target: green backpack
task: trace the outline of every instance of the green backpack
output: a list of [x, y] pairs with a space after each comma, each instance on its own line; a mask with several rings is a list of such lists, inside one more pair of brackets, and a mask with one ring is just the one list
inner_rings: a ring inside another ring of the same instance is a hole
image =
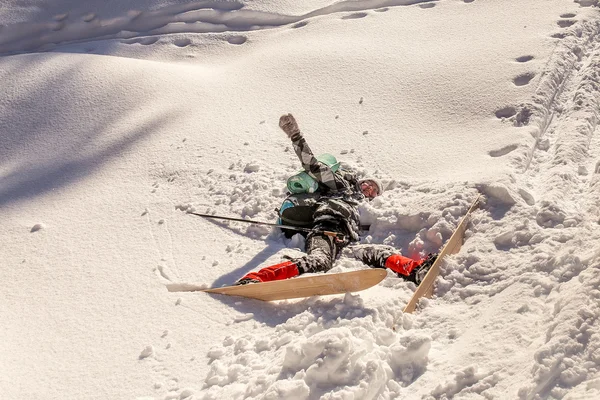
[[[319, 187], [319, 183], [311, 174], [304, 171], [301, 171], [287, 179], [287, 188], [289, 192], [293, 194], [300, 193], [313, 193], [317, 191]], [[332, 154], [325, 153], [316, 157], [317, 160], [329, 166], [333, 172], [338, 171], [340, 164]]]
[[[278, 212], [278, 219], [277, 223], [281, 225], [289, 225], [297, 227], [310, 227], [314, 224], [313, 215], [317, 206], [317, 201], [320, 197], [318, 191], [319, 187], [319, 183], [315, 178], [305, 171], [301, 171], [287, 179], [287, 186], [289, 194], [276, 211]], [[335, 172], [339, 170], [340, 164], [333, 155], [325, 153], [316, 157], [319, 161], [329, 166]], [[298, 232], [292, 230], [282, 229], [286, 236], [289, 237]]]

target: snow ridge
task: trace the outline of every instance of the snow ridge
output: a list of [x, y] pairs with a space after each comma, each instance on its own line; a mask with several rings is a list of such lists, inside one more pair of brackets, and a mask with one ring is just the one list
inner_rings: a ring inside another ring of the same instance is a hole
[[[177, 33], [209, 33], [233, 31], [250, 31], [300, 23], [297, 27], [306, 26], [307, 19], [340, 12], [352, 12], [394, 6], [406, 6], [435, 0], [372, 0], [359, 2], [350, 0], [342, 1], [299, 16], [287, 15], [244, 9], [244, 3], [234, 1], [200, 1], [166, 6], [154, 11], [129, 10], [122, 16], [103, 19], [93, 13], [88, 13], [76, 20], [71, 20], [68, 13], [56, 15], [53, 21], [38, 23], [29, 23], [25, 22], [8, 25], [0, 31], [0, 56], [19, 53], [50, 50], [60, 44], [80, 43], [94, 40], [127, 39]], [[242, 44], [246, 39], [242, 36], [236, 36], [230, 39], [236, 44]], [[357, 18], [365, 16], [357, 14], [350, 17]]]
[[547, 300], [554, 307], [553, 316], [558, 322], [549, 326], [544, 344], [536, 353], [533, 368], [533, 382], [519, 391], [521, 398], [531, 399], [551, 396], [559, 399], [571, 392], [585, 392], [586, 388], [577, 386], [600, 371], [600, 360], [592, 356], [600, 351], [599, 321], [600, 311], [598, 304], [597, 275], [600, 264], [597, 253], [587, 251], [598, 238], [598, 205], [600, 200], [597, 192], [598, 172], [595, 167], [600, 160], [597, 128], [600, 97], [598, 93], [600, 58], [600, 48], [595, 40], [600, 30], [597, 20], [574, 26], [573, 34], [560, 46], [557, 56], [569, 61], [570, 69], [565, 75], [546, 112], [551, 115], [536, 141], [529, 166], [523, 178], [538, 196], [535, 222], [546, 232], [563, 229], [555, 243], [543, 241], [533, 248], [534, 252], [548, 245], [555, 248], [556, 254], [543, 261], [538, 258], [536, 264], [548, 274], [553, 288]]
[[[531, 366], [531, 382], [522, 386], [517, 393], [521, 399], [562, 398], [570, 394], [571, 398], [591, 398], [595, 386], [582, 383], [600, 373], [600, 360], [596, 356], [600, 350], [600, 309], [598, 301], [598, 271], [600, 267], [599, 252], [592, 250], [600, 237], [598, 227], [599, 194], [598, 190], [600, 153], [597, 128], [600, 102], [599, 86], [600, 48], [596, 40], [600, 27], [598, 20], [558, 25], [570, 29], [556, 37], [560, 39], [541, 79], [533, 103], [522, 105], [520, 109], [530, 116], [533, 145], [515, 157], [518, 172], [507, 185], [513, 207], [504, 211], [504, 230], [493, 239], [495, 246], [519, 258], [509, 276], [493, 256], [481, 263], [490, 267], [484, 275], [494, 283], [485, 285], [485, 292], [498, 294], [517, 283], [531, 285], [533, 300], [515, 311], [532, 316], [526, 324], [549, 324], [545, 337], [531, 337], [532, 344], [539, 340], [545, 343], [535, 352]], [[473, 274], [477, 260], [471, 260], [465, 255], [463, 259], [470, 265], [460, 280]], [[463, 290], [476, 293], [477, 281], [467, 280]], [[507, 203], [491, 196], [490, 210]], [[543, 313], [532, 313], [540, 307], [552, 309], [550, 317], [542, 317]], [[479, 222], [479, 235], [484, 234], [493, 224]], [[451, 274], [444, 279], [453, 279]]]

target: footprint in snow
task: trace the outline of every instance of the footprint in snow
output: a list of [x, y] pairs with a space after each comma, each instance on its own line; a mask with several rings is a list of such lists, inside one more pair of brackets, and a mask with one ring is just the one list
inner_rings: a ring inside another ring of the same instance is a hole
[[157, 42], [160, 39], [157, 37], [147, 37], [143, 38], [137, 38], [125, 40], [122, 41], [122, 43], [129, 44], [151, 45]]
[[291, 26], [293, 27], [291, 28], [295, 29], [304, 27], [309, 24], [308, 23], [307, 21], [302, 21], [297, 23]]
[[187, 38], [183, 38], [185, 39], [178, 39], [173, 42], [174, 45], [178, 47], [185, 47], [191, 44], [191, 40]]
[[139, 42], [140, 44], [145, 45], [151, 45], [157, 43], [159, 39], [158, 37], [145, 37], [147, 38], [142, 38]]
[[247, 41], [247, 37], [242, 35], [237, 35], [227, 38], [228, 43], [236, 45], [240, 45], [245, 43]]
[[423, 9], [428, 9], [433, 8], [437, 5], [434, 3], [427, 3], [423, 4], [420, 4], [419, 7]]
[[535, 73], [529, 72], [527, 72], [519, 75], [513, 79], [513, 83], [517, 86], [524, 86], [530, 83], [531, 80], [535, 77]]
[[516, 58], [515, 61], [521, 63], [529, 62], [530, 61], [534, 59], [534, 56], [528, 55], [524, 55], [526, 56], [521, 56]]
[[497, 118], [502, 119], [509, 118], [515, 115], [516, 115], [517, 111], [515, 107], [511, 106], [507, 106], [496, 111], [495, 114]]
[[577, 22], [574, 20], [560, 20], [558, 21], [557, 22], [558, 26], [562, 28], [566, 28], [571, 26], [575, 24]]
[[496, 111], [495, 115], [498, 119], [511, 121], [515, 126], [519, 127], [528, 125], [533, 112], [531, 110], [528, 106], [519, 106], [519, 110], [514, 106], [506, 106]]
[[519, 147], [515, 144], [510, 144], [512, 145], [505, 146], [500, 149], [494, 150], [489, 151], [488, 154], [492, 157], [500, 157], [506, 155], [515, 150]]
[[351, 19], [358, 19], [366, 17], [368, 14], [365, 12], [358, 12], [348, 15], [343, 16], [340, 18], [344, 20]]
[[93, 13], [88, 13], [82, 17], [82, 20], [85, 22], [90, 22], [96, 18], [96, 15]]

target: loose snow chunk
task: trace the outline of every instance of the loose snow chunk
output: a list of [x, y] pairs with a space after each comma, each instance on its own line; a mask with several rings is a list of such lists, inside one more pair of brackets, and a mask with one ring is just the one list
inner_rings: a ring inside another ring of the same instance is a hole
[[182, 390], [180, 394], [179, 395], [179, 399], [183, 400], [184, 399], [192, 398], [193, 395], [194, 397], [194, 390], [187, 388], [183, 390]]
[[250, 320], [254, 318], [254, 314], [252, 313], [245, 313], [247, 314], [240, 315], [235, 317], [234, 322], [238, 323]]
[[304, 340], [293, 344], [287, 348], [283, 364], [284, 369], [298, 371], [302, 369], [310, 369], [310, 380], [316, 383], [326, 383], [335, 376], [340, 384], [344, 382], [343, 376], [344, 372], [348, 373], [348, 361], [350, 349], [353, 345], [350, 331], [348, 329], [339, 328], [321, 332], [315, 335], [308, 340]]
[[398, 342], [390, 347], [391, 352], [390, 357], [390, 364], [397, 378], [406, 384], [409, 384], [425, 371], [428, 361], [428, 354], [431, 347], [431, 338], [427, 336], [411, 334], [401, 337]]
[[503, 204], [511, 206], [517, 203], [510, 189], [501, 183], [491, 183], [487, 184], [481, 185], [480, 190], [488, 196], [493, 199]]
[[38, 223], [33, 226], [30, 231], [32, 233], [36, 232], [45, 228], [45, 225], [41, 223]]
[[308, 399], [310, 394], [310, 389], [303, 380], [279, 380], [272, 384], [267, 390], [263, 398], [266, 400], [277, 400], [281, 399], [300, 400]]
[[437, 228], [432, 228], [428, 230], [427, 229], [426, 237], [432, 244], [440, 248], [443, 244], [443, 239], [442, 235]]
[[353, 393], [355, 398], [367, 399], [374, 398], [384, 387], [391, 374], [391, 370], [385, 361], [377, 358], [373, 351], [373, 340], [363, 339], [349, 329], [345, 328], [332, 328], [318, 333], [301, 341], [296, 341], [287, 347], [283, 362], [283, 371], [291, 375], [302, 376], [306, 384], [311, 388], [318, 387], [322, 389], [328, 387], [345, 386], [344, 391], [349, 391]]
[[260, 169], [260, 165], [256, 163], [249, 163], [245, 165], [244, 172], [249, 173], [254, 173], [259, 171]]
[[154, 354], [154, 350], [153, 346], [149, 345], [151, 346], [146, 346], [142, 351], [139, 356], [139, 359], [144, 359], [149, 357], [153, 355]]
[[226, 353], [225, 349], [221, 348], [214, 348], [210, 350], [209, 351], [207, 355], [207, 356], [211, 361], [214, 360], [221, 358], [222, 356], [226, 354]]
[[388, 328], [378, 328], [376, 334], [377, 343], [381, 345], [388, 346], [392, 345], [395, 342], [396, 338], [396, 333], [392, 330]]

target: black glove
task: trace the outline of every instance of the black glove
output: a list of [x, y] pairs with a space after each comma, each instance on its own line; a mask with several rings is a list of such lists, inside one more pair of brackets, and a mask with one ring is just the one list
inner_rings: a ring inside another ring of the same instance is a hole
[[297, 123], [295, 119], [292, 114], [289, 114], [280, 116], [279, 124], [280, 128], [285, 132], [290, 139], [296, 140], [302, 137], [302, 135], [300, 131]]

